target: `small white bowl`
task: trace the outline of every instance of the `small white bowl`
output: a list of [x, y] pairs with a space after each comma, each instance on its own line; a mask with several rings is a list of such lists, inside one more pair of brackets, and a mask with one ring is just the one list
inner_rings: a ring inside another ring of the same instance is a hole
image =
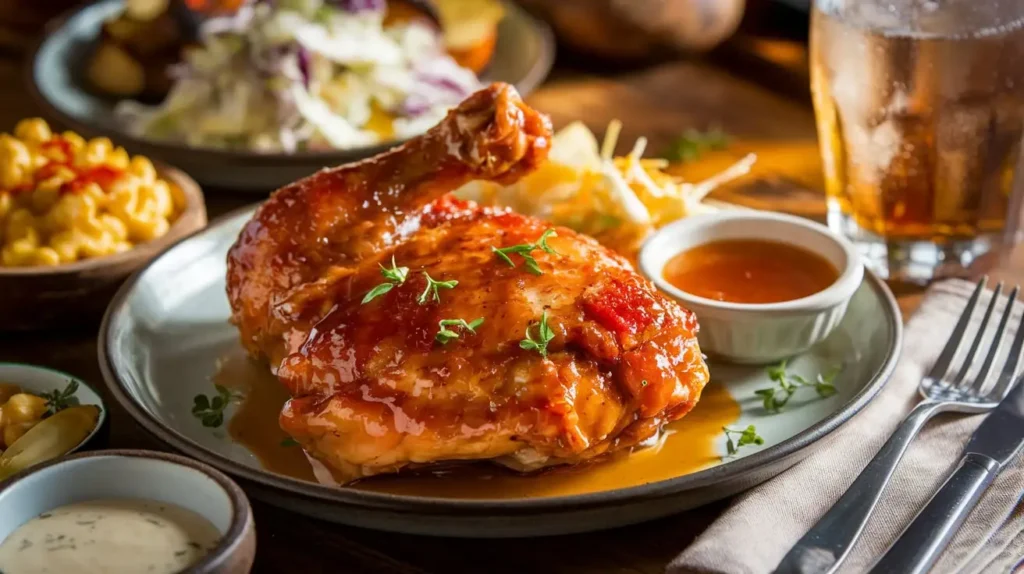
[[[826, 227], [803, 218], [783, 214], [760, 212], [725, 211], [686, 218], [665, 226], [646, 241], [639, 255], [639, 269], [661, 289], [697, 315], [700, 327], [698, 337], [702, 350], [709, 355], [744, 364], [762, 364], [774, 362], [803, 352], [829, 335], [839, 324], [853, 295], [863, 280], [864, 270], [860, 255], [850, 242], [834, 234]], [[769, 304], [748, 304], [717, 301], [687, 293], [670, 284], [662, 274], [667, 262], [679, 253], [709, 242], [730, 239], [760, 239], [790, 244], [820, 255], [839, 270], [840, 276], [830, 287], [802, 299]]]

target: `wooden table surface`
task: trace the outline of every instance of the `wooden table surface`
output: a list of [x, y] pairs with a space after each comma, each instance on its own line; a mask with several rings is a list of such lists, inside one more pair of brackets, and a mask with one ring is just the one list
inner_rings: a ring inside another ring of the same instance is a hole
[[[650, 154], [662, 149], [686, 128], [720, 126], [735, 137], [735, 144], [714, 161], [725, 161], [751, 150], [760, 156], [752, 177], [715, 193], [718, 199], [821, 218], [824, 211], [813, 119], [806, 95], [793, 88], [793, 77], [772, 73], [774, 64], [797, 68], [807, 60], [799, 44], [743, 37], [736, 42], [745, 46], [747, 56], [715, 58], [716, 64], [681, 61], [610, 75], [560, 71], [528, 100], [551, 115], [557, 127], [580, 118], [600, 135], [610, 119], [619, 118], [624, 124], [619, 150], [627, 150], [638, 136], [648, 137]], [[420, 574], [505, 573], [548, 573], [651, 574], [663, 572], [665, 565], [712, 521], [728, 503], [724, 501], [658, 521], [597, 533], [525, 540], [456, 540], [385, 533], [333, 525], [253, 501], [259, 541], [255, 572], [350, 572]], [[41, 364], [72, 373], [105, 391], [96, 358], [96, 326], [82, 329], [0, 336], [0, 360]], [[38, 113], [25, 95], [17, 60], [0, 61], [0, 129], [10, 129], [17, 119]], [[110, 447], [167, 449], [147, 434], [106, 394], [112, 417]], [[207, 205], [211, 218], [258, 199], [254, 197], [207, 189]], [[1024, 251], [999, 259], [995, 274], [1013, 277], [1024, 268]], [[920, 296], [917, 290], [897, 293], [905, 315], [915, 307]], [[782, 78], [770, 90], [743, 78]], [[682, 174], [697, 177], [707, 164], [682, 169]]]

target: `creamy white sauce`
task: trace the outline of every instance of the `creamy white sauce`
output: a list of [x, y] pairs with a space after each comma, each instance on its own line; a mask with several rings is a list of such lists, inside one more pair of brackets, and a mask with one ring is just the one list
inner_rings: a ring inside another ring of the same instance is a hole
[[17, 528], [0, 545], [0, 571], [4, 574], [53, 574], [73, 572], [77, 574], [170, 574], [181, 571], [204, 557], [220, 540], [221, 534], [207, 519], [192, 511], [162, 502], [127, 499], [99, 500], [67, 505], [44, 513]]

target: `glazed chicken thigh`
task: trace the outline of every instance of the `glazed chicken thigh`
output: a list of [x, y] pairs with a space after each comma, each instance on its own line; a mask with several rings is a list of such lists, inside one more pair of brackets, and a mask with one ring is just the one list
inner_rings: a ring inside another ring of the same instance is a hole
[[280, 414], [280, 425], [341, 482], [431, 463], [487, 459], [520, 470], [585, 461], [654, 438], [662, 426], [685, 415], [696, 403], [709, 376], [695, 337], [695, 316], [661, 295], [623, 259], [590, 238], [536, 219], [455, 199], [447, 193], [476, 178], [511, 183], [545, 160], [552, 132], [548, 120], [522, 102], [512, 87], [498, 83], [471, 96], [428, 133], [375, 158], [321, 172], [275, 192], [245, 227], [228, 257], [228, 295], [243, 344], [253, 355], [265, 358], [292, 396]]

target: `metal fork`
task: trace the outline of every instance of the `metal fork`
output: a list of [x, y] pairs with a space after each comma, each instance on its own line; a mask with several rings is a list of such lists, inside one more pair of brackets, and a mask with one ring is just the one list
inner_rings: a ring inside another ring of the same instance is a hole
[[930, 418], [941, 412], [980, 413], [992, 410], [1011, 389], [1024, 341], [1024, 316], [997, 379], [990, 385], [985, 385], [999, 351], [1019, 289], [1016, 285], [1011, 291], [990, 343], [990, 348], [976, 376], [967, 378], [981, 346], [1003, 288], [1002, 282], [997, 285], [966, 355], [956, 368], [951, 368], [965, 340], [971, 319], [987, 280], [983, 278], [978, 283], [937, 361], [918, 386], [922, 398], [840, 499], [797, 543], [783, 559], [775, 573], [819, 574], [835, 571], [857, 540], [908, 446]]

